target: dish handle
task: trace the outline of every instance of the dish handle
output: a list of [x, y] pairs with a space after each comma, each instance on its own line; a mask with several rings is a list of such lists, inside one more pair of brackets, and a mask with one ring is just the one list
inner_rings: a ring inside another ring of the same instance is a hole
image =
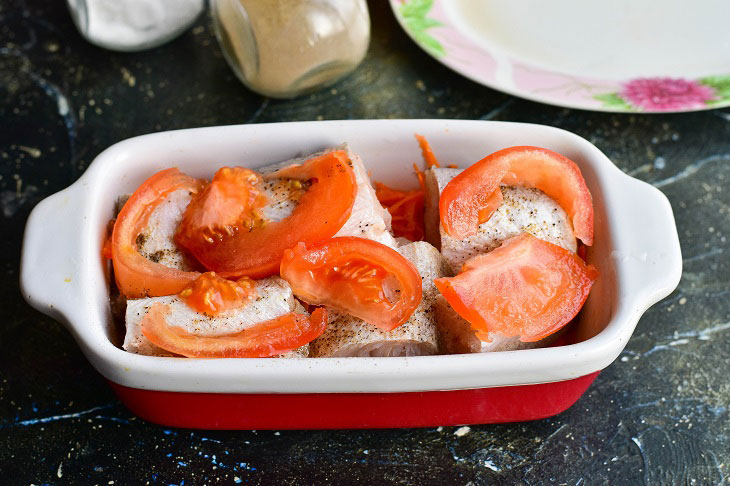
[[621, 295], [630, 301], [637, 303], [636, 308], [642, 313], [650, 306], [667, 296], [678, 286], [682, 272], [682, 259], [678, 233], [670, 202], [660, 190], [647, 183], [625, 175], [629, 180], [623, 188], [620, 197], [621, 210], [615, 213], [622, 219], [614, 224], [621, 227], [620, 233], [616, 235], [615, 250], [610, 254], [619, 270], [625, 277], [621, 279], [626, 287], [620, 290]]
[[85, 198], [83, 188], [78, 189], [77, 184], [50, 196], [40, 202], [32, 211], [26, 223], [21, 257], [20, 286], [23, 297], [35, 309], [64, 323], [71, 322], [73, 313], [81, 306], [82, 291], [81, 276], [84, 266], [86, 248], [79, 219], [84, 215]]

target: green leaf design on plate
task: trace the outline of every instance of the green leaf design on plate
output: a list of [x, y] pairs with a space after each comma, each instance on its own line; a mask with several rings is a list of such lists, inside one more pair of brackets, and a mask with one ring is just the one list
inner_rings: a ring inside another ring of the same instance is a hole
[[411, 0], [403, 3], [400, 7], [400, 12], [403, 17], [414, 17], [421, 18], [425, 17], [433, 6], [433, 0]]
[[706, 86], [713, 88], [717, 99], [707, 101], [707, 105], [714, 105], [730, 101], [730, 76], [711, 76], [699, 80], [700, 83]]
[[632, 105], [625, 101], [619, 94], [614, 92], [615, 93], [607, 93], [595, 95], [592, 97], [597, 101], [603, 103], [603, 108], [612, 109], [631, 111], [634, 111], [635, 109]]
[[427, 30], [434, 27], [442, 26], [444, 24], [434, 19], [428, 18], [427, 15], [433, 5], [433, 0], [411, 0], [404, 3], [400, 6], [399, 11], [405, 27], [417, 43], [432, 54], [438, 57], [445, 55], [445, 50], [439, 41], [428, 33]]
[[406, 20], [409, 28], [413, 31], [424, 31], [432, 27], [435, 27], [443, 25], [442, 23], [434, 19], [424, 17], [422, 18], [410, 18]]

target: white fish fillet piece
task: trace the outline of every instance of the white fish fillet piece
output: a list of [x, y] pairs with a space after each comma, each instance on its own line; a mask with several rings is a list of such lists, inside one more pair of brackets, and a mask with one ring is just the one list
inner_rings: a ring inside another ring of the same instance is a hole
[[[339, 231], [333, 236], [354, 236], [374, 240], [393, 248], [397, 246], [396, 242], [390, 231], [391, 227], [391, 217], [387, 209], [383, 208], [378, 200], [363, 163], [360, 157], [350, 151], [346, 146], [325, 149], [317, 153], [274, 164], [258, 169], [262, 174], [270, 173], [293, 164], [300, 164], [313, 157], [337, 150], [346, 150], [351, 161], [357, 184], [357, 192], [351, 215]], [[275, 202], [263, 209], [264, 216], [273, 220], [280, 220], [290, 216], [302, 191], [289, 184], [287, 180], [271, 180], [265, 187], [268, 197]]]
[[[167, 317], [168, 324], [183, 328], [187, 332], [202, 336], [213, 336], [233, 333], [243, 330], [261, 322], [279, 317], [290, 312], [307, 313], [294, 297], [288, 283], [279, 277], [270, 277], [257, 281], [258, 296], [242, 307], [216, 317], [208, 317], [188, 307], [177, 295], [127, 300], [126, 314], [126, 333], [123, 348], [132, 353], [156, 356], [172, 356], [172, 354], [152, 344], [141, 332], [141, 322], [145, 314], [153, 304], [158, 303], [169, 305], [171, 310]], [[306, 357], [308, 349], [299, 348], [280, 357]]]
[[408, 321], [392, 331], [384, 331], [355, 317], [333, 310], [328, 309], [329, 314], [328, 327], [322, 335], [310, 343], [311, 357], [356, 356], [409, 356], [430, 355], [438, 353], [438, 336], [432, 308], [438, 292], [432, 280], [446, 275], [447, 269], [442, 257], [432, 245], [418, 241], [396, 249], [415, 265], [422, 277], [423, 299]]
[[173, 239], [184, 212], [191, 199], [191, 194], [185, 188], [171, 193], [164, 202], [160, 203], [149, 216], [147, 225], [137, 238], [137, 246], [139, 253], [148, 259], [168, 267], [186, 271], [193, 270], [193, 267], [183, 252], [178, 248]]
[[[432, 168], [426, 172], [426, 239], [439, 246], [452, 274], [457, 274], [465, 261], [475, 255], [488, 252], [500, 246], [504, 240], [525, 232], [573, 252], [577, 246], [571, 223], [564, 210], [552, 199], [537, 189], [502, 186], [503, 204], [493, 214], [490, 220], [480, 225], [477, 234], [464, 240], [455, 239], [446, 234], [440, 224], [438, 204], [441, 191], [462, 169]], [[560, 333], [554, 334], [538, 342], [521, 342], [518, 337], [506, 337], [499, 333], [489, 333], [490, 341], [486, 342], [477, 338], [469, 323], [455, 312], [443, 296], [439, 295], [435, 301], [434, 310], [439, 332], [439, 344], [443, 353], [457, 354], [517, 350], [541, 347], [550, 344]]]
[[293, 180], [281, 179], [264, 180], [263, 186], [264, 192], [267, 198], [267, 205], [261, 209], [264, 218], [270, 221], [280, 221], [290, 216], [304, 193], [307, 187], [295, 185]]
[[492, 215], [489, 220], [479, 226], [477, 234], [463, 240], [454, 238], [445, 233], [440, 224], [438, 209], [438, 202], [442, 189], [462, 170], [433, 168], [426, 172], [426, 213], [425, 220], [427, 240], [439, 248], [454, 274], [458, 272], [465, 261], [475, 255], [488, 252], [500, 246], [503, 241], [523, 233], [529, 233], [538, 238], [552, 243], [575, 253], [577, 245], [570, 220], [564, 210], [552, 199], [538, 189], [506, 186], [501, 187], [504, 199], [503, 203]]
[[483, 342], [476, 336], [469, 323], [455, 312], [443, 296], [439, 295], [435, 300], [434, 313], [439, 333], [439, 344], [442, 354], [461, 354], [528, 349], [542, 346], [553, 340], [551, 335], [544, 340], [535, 342], [521, 342], [518, 337], [506, 337], [499, 333], [489, 333], [491, 342]]

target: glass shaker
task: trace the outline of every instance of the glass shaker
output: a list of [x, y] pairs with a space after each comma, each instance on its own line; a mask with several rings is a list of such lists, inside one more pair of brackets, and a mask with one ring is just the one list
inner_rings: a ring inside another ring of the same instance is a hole
[[204, 0], [67, 0], [73, 21], [84, 38], [93, 44], [107, 49], [119, 51], [138, 51], [158, 46], [178, 36], [190, 26], [204, 9]]
[[370, 20], [365, 0], [212, 0], [212, 11], [217, 36], [226, 60], [239, 78], [250, 89], [263, 95], [278, 98], [291, 98], [331, 84], [352, 71], [362, 60], [367, 50], [370, 34]]

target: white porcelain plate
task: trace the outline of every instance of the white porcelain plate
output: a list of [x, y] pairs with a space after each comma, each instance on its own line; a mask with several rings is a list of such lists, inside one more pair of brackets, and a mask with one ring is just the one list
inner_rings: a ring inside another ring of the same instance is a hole
[[726, 27], [730, 14], [730, 3], [726, 0], [662, 0], [614, 0], [610, 2], [575, 0], [389, 0], [402, 27], [421, 48], [446, 66], [480, 84], [524, 98], [560, 106], [601, 111], [650, 113], [694, 111], [730, 106], [730, 30]]

